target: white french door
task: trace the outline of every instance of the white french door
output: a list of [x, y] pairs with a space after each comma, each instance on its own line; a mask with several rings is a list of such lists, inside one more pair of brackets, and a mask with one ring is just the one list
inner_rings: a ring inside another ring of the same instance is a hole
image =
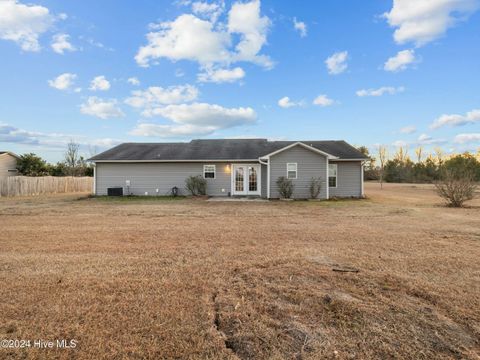
[[261, 195], [261, 170], [260, 165], [256, 164], [232, 164], [232, 195]]

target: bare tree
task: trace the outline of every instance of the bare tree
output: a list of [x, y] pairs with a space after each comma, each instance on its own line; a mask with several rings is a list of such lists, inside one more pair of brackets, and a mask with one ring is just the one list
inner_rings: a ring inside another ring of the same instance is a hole
[[380, 164], [380, 180], [381, 188], [383, 188], [383, 187], [384, 168], [387, 158], [388, 155], [386, 146], [382, 145], [381, 144], [378, 148], [378, 157]]
[[434, 149], [436, 161], [438, 166], [441, 166], [443, 164], [444, 154], [443, 150], [439, 147], [437, 147]]
[[401, 163], [403, 163], [407, 160], [408, 156], [408, 149], [407, 147], [399, 146], [397, 149], [397, 150], [394, 157]]
[[462, 207], [465, 201], [472, 200], [475, 195], [476, 186], [474, 173], [471, 171], [456, 172], [452, 169], [445, 169], [442, 175], [441, 180], [435, 183], [437, 194], [444, 199], [445, 199], [448, 205], [454, 207]]
[[83, 162], [84, 162], [83, 158], [79, 155], [79, 144], [75, 143], [72, 139], [67, 145], [67, 149], [65, 153], [65, 155], [64, 162], [67, 169], [68, 174], [72, 176], [78, 175], [77, 174], [78, 167], [81, 167]]
[[421, 163], [422, 162], [423, 154], [423, 148], [424, 147], [420, 146], [415, 149], [415, 153], [417, 158], [417, 163]]

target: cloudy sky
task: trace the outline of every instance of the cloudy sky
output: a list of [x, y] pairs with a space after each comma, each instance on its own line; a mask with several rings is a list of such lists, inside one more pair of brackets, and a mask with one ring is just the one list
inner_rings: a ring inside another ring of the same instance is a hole
[[366, 145], [373, 149], [378, 144], [434, 147], [440, 145], [450, 152], [480, 148], [480, 0], [334, 0], [294, 2], [285, 0], [222, 1], [154, 0], [120, 1], [0, 0], [0, 149], [19, 153], [34, 152], [52, 161], [60, 160], [67, 141], [73, 140], [81, 144], [85, 154], [101, 151], [120, 142], [188, 141], [193, 138], [243, 138], [260, 137], [272, 139], [344, 139], [355, 145]]

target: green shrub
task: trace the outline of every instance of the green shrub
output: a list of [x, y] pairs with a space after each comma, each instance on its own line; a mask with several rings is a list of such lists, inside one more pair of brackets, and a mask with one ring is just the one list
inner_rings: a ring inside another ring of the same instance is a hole
[[49, 175], [49, 166], [45, 160], [38, 156], [33, 153], [27, 154], [22, 154], [17, 162], [17, 170], [20, 175], [29, 176], [45, 176]]
[[206, 189], [207, 183], [205, 179], [200, 175], [196, 175], [198, 176], [189, 176], [185, 181], [186, 186], [186, 190], [193, 196], [202, 195], [206, 195]]
[[464, 153], [452, 157], [445, 162], [443, 166], [446, 171], [450, 171], [454, 176], [461, 177], [467, 174], [471, 177], [473, 176], [474, 181], [480, 181], [480, 162], [473, 155], [468, 153]]
[[310, 196], [312, 199], [316, 199], [320, 193], [321, 189], [321, 182], [322, 182], [321, 178], [317, 178], [311, 177], [309, 188]]
[[278, 187], [278, 191], [279, 191], [281, 197], [287, 199], [291, 197], [293, 193], [294, 187], [294, 186], [291, 180], [286, 178], [282, 176], [277, 179], [276, 183]]

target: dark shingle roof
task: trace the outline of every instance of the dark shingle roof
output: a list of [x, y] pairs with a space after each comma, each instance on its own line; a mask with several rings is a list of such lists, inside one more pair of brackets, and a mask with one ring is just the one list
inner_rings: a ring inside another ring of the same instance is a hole
[[[88, 160], [95, 161], [136, 160], [149, 161], [170, 160], [168, 161], [183, 160], [253, 160], [271, 153], [296, 142], [297, 141], [269, 141], [265, 139], [211, 139], [207, 140], [193, 140], [188, 143], [124, 143], [93, 157]], [[305, 144], [342, 159], [365, 159], [364, 155], [352, 146], [342, 140], [338, 141], [299, 141]]]

